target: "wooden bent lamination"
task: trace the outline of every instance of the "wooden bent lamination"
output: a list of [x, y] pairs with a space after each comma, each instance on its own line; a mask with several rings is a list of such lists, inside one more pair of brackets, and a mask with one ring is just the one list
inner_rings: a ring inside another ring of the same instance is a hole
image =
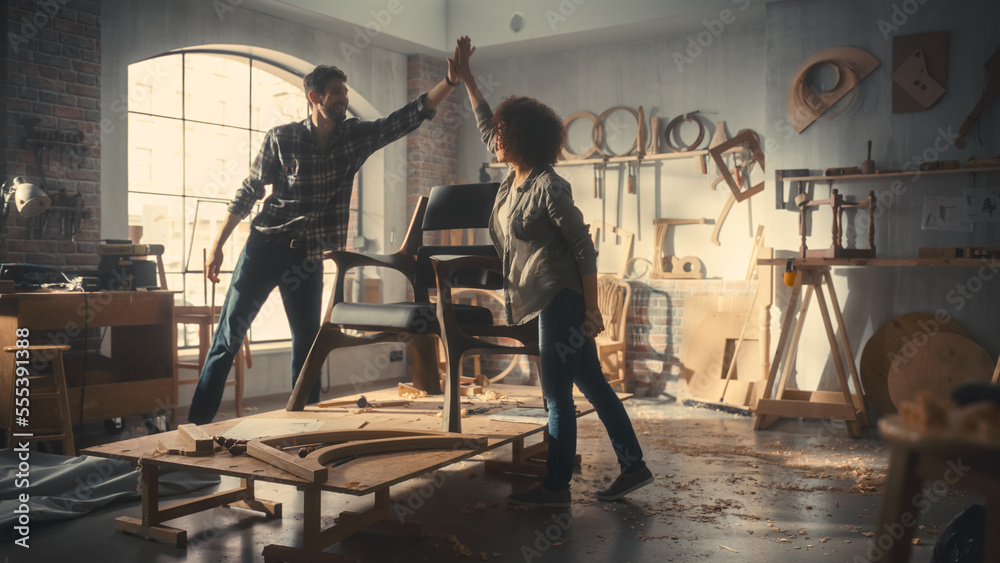
[[[469, 449], [476, 450], [485, 448], [487, 440], [484, 436], [431, 431], [388, 429], [367, 429], [363, 430], [342, 430], [299, 433], [248, 441], [247, 453], [257, 459], [264, 461], [313, 483], [326, 482], [328, 470], [325, 464], [354, 455], [364, 455], [428, 449]], [[280, 448], [315, 444], [331, 444], [308, 454], [304, 459]]]

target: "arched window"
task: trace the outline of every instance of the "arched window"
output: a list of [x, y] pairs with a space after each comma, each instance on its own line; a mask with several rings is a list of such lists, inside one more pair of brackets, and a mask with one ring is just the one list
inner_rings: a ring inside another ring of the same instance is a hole
[[[300, 74], [259, 58], [212, 51], [199, 50], [169, 53], [128, 66], [128, 222], [131, 238], [141, 229], [141, 243], [165, 245], [164, 263], [169, 289], [179, 291], [176, 304], [201, 305], [211, 303], [211, 284], [204, 279], [204, 256], [219, 230], [229, 203], [245, 178], [267, 131], [274, 126], [307, 118], [307, 105]], [[256, 342], [288, 339], [290, 333], [276, 289], [251, 329], [251, 340]], [[249, 233], [251, 217], [240, 223], [226, 245], [221, 283], [216, 289], [216, 305], [221, 305], [236, 261]], [[191, 334], [181, 332], [179, 345], [194, 345]]]

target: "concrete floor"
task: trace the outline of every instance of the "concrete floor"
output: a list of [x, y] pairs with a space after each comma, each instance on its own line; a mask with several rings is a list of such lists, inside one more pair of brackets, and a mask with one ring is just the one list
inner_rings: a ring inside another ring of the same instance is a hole
[[[766, 431], [754, 432], [751, 418], [680, 405], [667, 395], [657, 399], [637, 398], [626, 403], [656, 481], [620, 502], [597, 502], [592, 494], [615, 478], [617, 466], [602, 426], [594, 414], [580, 420], [578, 450], [582, 457], [582, 472], [573, 479], [573, 509], [507, 509], [505, 495], [533, 484], [530, 477], [484, 474], [484, 464], [472, 459], [392, 488], [394, 515], [407, 522], [423, 521], [424, 535], [412, 537], [373, 531], [360, 533], [325, 551], [348, 555], [364, 562], [415, 562], [464, 560], [460, 546], [467, 547], [473, 560], [562, 562], [729, 561], [782, 562], [811, 561], [850, 562], [866, 560], [877, 517], [880, 488], [886, 474], [888, 449], [871, 427], [860, 440], [848, 438], [843, 424], [814, 420], [785, 419]], [[82, 518], [37, 528], [32, 532], [30, 556], [8, 543], [0, 546], [1, 561], [73, 561], [216, 562], [261, 561], [261, 549], [267, 544], [301, 545], [301, 494], [289, 486], [259, 482], [258, 496], [283, 503], [283, 518], [270, 520], [240, 509], [218, 509], [172, 521], [170, 525], [188, 530], [189, 548], [182, 550], [112, 532], [115, 516], [140, 516], [139, 502], [117, 504]], [[922, 516], [911, 561], [929, 562], [935, 538], [954, 516], [978, 498], [950, 489]], [[323, 493], [324, 526], [341, 510], [364, 510], [371, 499]], [[269, 410], [283, 407], [284, 397], [248, 402], [252, 409]], [[237, 480], [224, 477], [218, 491], [237, 486]], [[82, 440], [108, 441], [92, 432]], [[208, 488], [187, 496], [194, 497], [215, 492]]]

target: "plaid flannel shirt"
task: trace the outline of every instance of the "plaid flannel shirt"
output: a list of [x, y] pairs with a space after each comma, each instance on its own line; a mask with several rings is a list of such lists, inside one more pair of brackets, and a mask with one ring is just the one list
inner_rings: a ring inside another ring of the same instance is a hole
[[244, 218], [249, 214], [254, 204], [265, 196], [265, 185], [272, 185], [271, 194], [264, 200], [262, 210], [252, 221], [252, 228], [264, 234], [282, 233], [304, 240], [311, 256], [318, 257], [325, 250], [343, 250], [346, 245], [350, 202], [355, 175], [372, 153], [414, 130], [426, 119], [432, 118], [436, 112], [425, 106], [425, 93], [387, 117], [371, 121], [351, 118], [339, 123], [324, 151], [314, 143], [314, 126], [310, 118], [273, 128], [268, 132], [246, 179], [229, 206], [229, 212]]

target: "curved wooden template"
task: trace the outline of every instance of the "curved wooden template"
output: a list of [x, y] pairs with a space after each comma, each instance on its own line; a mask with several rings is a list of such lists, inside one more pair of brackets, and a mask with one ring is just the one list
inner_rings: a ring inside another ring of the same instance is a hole
[[[297, 433], [252, 440], [247, 443], [247, 454], [314, 483], [325, 481], [327, 474], [327, 468], [313, 458], [301, 458], [296, 454], [286, 452], [279, 448], [327, 443], [343, 443], [351, 441], [389, 439], [407, 437], [446, 437], [455, 435], [444, 432], [435, 431], [389, 429], [369, 429], [365, 430], [341, 430]], [[466, 434], [461, 436], [469, 438]]]
[[838, 83], [834, 88], [818, 96], [824, 104], [823, 113], [839, 101], [842, 97], [856, 88], [880, 63], [876, 58], [864, 50], [852, 47], [838, 46], [821, 51], [813, 55], [800, 65], [790, 82], [786, 97], [786, 109], [791, 125], [800, 133], [817, 119], [812, 112], [798, 106], [794, 97], [796, 88], [811, 68], [818, 64], [830, 61], [843, 61], [853, 69], [857, 82], [842, 80], [838, 73]]
[[990, 354], [972, 339], [964, 335], [940, 332], [928, 339], [926, 344], [918, 347], [917, 351], [904, 365], [890, 372], [888, 380], [888, 392], [893, 403], [898, 409], [905, 401], [912, 400], [922, 391], [929, 391], [939, 397], [950, 397], [953, 389], [966, 382], [990, 380], [994, 363]]
[[[561, 151], [562, 157], [566, 160], [581, 160], [589, 158], [600, 152], [600, 143], [603, 142], [603, 130], [597, 116], [590, 112], [586, 111], [578, 111], [571, 114], [564, 119], [563, 124], [564, 130], [568, 131], [570, 124], [574, 121], [581, 118], [588, 118], [592, 123], [592, 135], [593, 145], [588, 151], [578, 154], [572, 153], [567, 150], [565, 143]], [[598, 132], [595, 138], [595, 130]]]
[[322, 466], [345, 457], [396, 452], [435, 449], [459, 449], [478, 450], [486, 446], [488, 440], [485, 436], [462, 434], [453, 434], [444, 436], [418, 436], [400, 437], [360, 441], [334, 445], [319, 449], [306, 456], [306, 462], [313, 461]]
[[639, 140], [642, 136], [643, 123], [639, 113], [635, 110], [626, 106], [614, 106], [604, 111], [598, 116], [592, 131], [592, 138], [594, 145], [600, 149], [603, 140], [603, 121], [607, 116], [616, 111], [623, 110], [629, 112], [636, 119], [637, 127], [637, 136], [631, 147], [621, 154], [607, 154], [608, 157], [613, 157], [629, 155], [637, 148]]
[[734, 195], [730, 194], [724, 206], [715, 222], [711, 236], [711, 242], [717, 246], [721, 246], [719, 239], [719, 235], [723, 221], [725, 220], [736, 200]]
[[[672, 226], [678, 225], [701, 224], [707, 223], [707, 218], [685, 219], [659, 218], [654, 220], [655, 233], [654, 248], [654, 259], [649, 277], [655, 279], [704, 279], [703, 263], [695, 256], [686, 256], [679, 258], [673, 255], [665, 255], [663, 251], [663, 245], [668, 229]], [[670, 258], [671, 272], [664, 271], [663, 263], [666, 258]], [[683, 266], [688, 263], [692, 264], [692, 271], [688, 272], [683, 271]]]
[[[666, 144], [672, 149], [677, 152], [687, 152], [695, 150], [702, 142], [706, 132], [704, 124], [701, 120], [696, 117], [692, 117], [693, 113], [679, 115], [671, 120], [666, 127], [663, 134]], [[681, 148], [674, 145], [670, 139], [670, 135], [673, 128], [679, 125], [683, 121], [694, 122], [698, 124], [699, 128], [699, 133], [696, 141], [685, 148]]]
[[883, 416], [897, 412], [889, 394], [888, 381], [895, 357], [907, 344], [915, 339], [921, 334], [929, 336], [928, 332], [941, 333], [951, 333], [966, 336], [972, 336], [966, 328], [953, 319], [946, 323], [939, 322], [933, 313], [916, 312], [899, 315], [887, 321], [872, 334], [865, 343], [859, 362], [860, 377], [866, 398]]

